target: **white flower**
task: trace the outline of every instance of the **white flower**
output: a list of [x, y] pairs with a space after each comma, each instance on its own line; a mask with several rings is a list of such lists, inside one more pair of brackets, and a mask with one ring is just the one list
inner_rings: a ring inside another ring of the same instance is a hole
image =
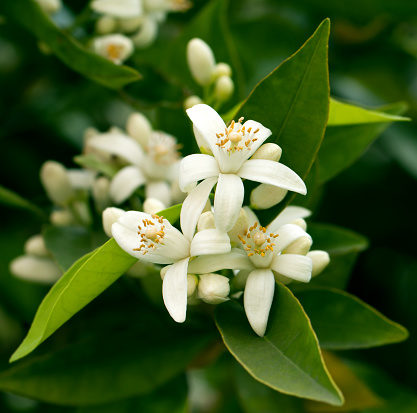
[[235, 249], [228, 253], [223, 255], [204, 257], [198, 257], [190, 264], [189, 269], [192, 273], [195, 265], [201, 270], [209, 268], [213, 271], [227, 268], [249, 270], [249, 274], [246, 283], [244, 295], [244, 307], [250, 324], [255, 332], [261, 337], [265, 334], [269, 313], [273, 298], [275, 283], [274, 274], [278, 274], [287, 278], [304, 282], [310, 282], [312, 270], [312, 260], [304, 255], [292, 254], [283, 254], [282, 252], [286, 247], [302, 237], [311, 237], [298, 226], [290, 223], [296, 218], [308, 216], [310, 212], [302, 207], [289, 207], [265, 228], [260, 226], [255, 215], [247, 208], [250, 227], [239, 236], [241, 242], [240, 249]]
[[111, 16], [121, 18], [130, 18], [140, 16], [143, 12], [142, 0], [94, 0], [91, 4], [91, 8], [95, 11], [101, 13]]
[[[185, 322], [187, 303], [187, 281], [188, 265], [191, 257], [202, 255], [227, 253], [231, 249], [228, 235], [213, 229], [200, 231], [194, 236], [188, 236], [182, 233], [174, 227], [165, 218], [134, 211], [128, 211], [119, 218], [117, 222], [113, 224], [112, 229], [113, 236], [122, 249], [131, 255], [141, 260], [163, 265], [172, 264], [167, 268], [163, 281], [163, 297], [165, 305], [172, 318], [177, 322]], [[201, 273], [198, 266], [194, 266], [193, 274]], [[187, 226], [186, 219], [180, 223], [182, 227]], [[211, 271], [202, 271], [206, 273]]]
[[109, 35], [101, 36], [94, 39], [92, 43], [92, 46], [95, 52], [116, 64], [121, 65], [133, 52], [134, 48], [133, 43], [131, 39], [121, 34], [111, 34]]
[[269, 160], [261, 159], [249, 159], [270, 135], [271, 131], [256, 121], [248, 120], [244, 124], [232, 122], [228, 128], [216, 111], [209, 106], [201, 104], [188, 109], [187, 113], [194, 125], [194, 131], [197, 141], [201, 143], [206, 152], [211, 152], [214, 156], [202, 154], [189, 155], [181, 161], [179, 174], [180, 186], [184, 192], [190, 191], [197, 181], [203, 180], [189, 195], [183, 205], [181, 215], [193, 215], [193, 219], [196, 223], [213, 186], [217, 183], [214, 205], [214, 210], [217, 229], [223, 232], [228, 232], [234, 225], [238, 217], [244, 195], [244, 187], [241, 179], [246, 179], [268, 184], [305, 194], [306, 190], [305, 184], [297, 174], [283, 164]]

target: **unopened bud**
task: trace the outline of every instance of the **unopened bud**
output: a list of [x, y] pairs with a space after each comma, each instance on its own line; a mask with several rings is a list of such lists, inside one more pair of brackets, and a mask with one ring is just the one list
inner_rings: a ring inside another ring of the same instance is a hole
[[234, 226], [228, 233], [232, 247], [238, 246], [239, 242], [239, 236], [242, 237], [249, 226], [249, 219], [246, 211], [242, 208], [241, 207], [238, 218], [235, 225]]
[[124, 210], [119, 208], [113, 207], [109, 207], [104, 210], [102, 215], [103, 229], [107, 236], [112, 237], [112, 233], [111, 228], [114, 223], [118, 220], [118, 218], [122, 216], [125, 212]]
[[190, 71], [195, 81], [202, 86], [205, 86], [211, 83], [213, 71], [215, 66], [215, 59], [212, 51], [208, 44], [202, 40], [198, 38], [194, 38], [188, 42], [187, 49], [187, 60]]
[[126, 128], [128, 135], [135, 139], [144, 149], [147, 145], [152, 135], [153, 130], [151, 125], [148, 119], [142, 114], [135, 112], [137, 113], [132, 113], [129, 117], [127, 121]]
[[330, 258], [329, 254], [325, 251], [318, 250], [314, 250], [307, 253], [307, 257], [309, 257], [312, 261], [313, 268], [312, 271], [312, 277], [314, 277], [320, 274], [327, 266], [330, 262]]
[[40, 178], [49, 198], [56, 204], [65, 206], [74, 194], [74, 190], [71, 186], [70, 180], [68, 176], [66, 168], [60, 163], [53, 161], [47, 161], [42, 165], [40, 173]]
[[71, 211], [67, 210], [68, 209], [65, 209], [61, 210], [54, 210], [50, 215], [50, 220], [53, 225], [58, 226], [67, 226], [75, 224], [75, 219]]
[[267, 143], [262, 145], [261, 145], [252, 156], [251, 159], [261, 159], [274, 161], [278, 162], [282, 154], [282, 150], [277, 144], [273, 143]]
[[111, 205], [111, 200], [109, 190], [110, 192], [110, 180], [106, 177], [103, 176], [96, 179], [93, 184], [93, 196], [97, 210], [101, 212], [103, 210]]
[[126, 18], [120, 19], [118, 22], [118, 29], [123, 32], [126, 33], [130, 33], [134, 32], [139, 29], [142, 24], [143, 24], [144, 20], [143, 16], [136, 16], [138, 17]]
[[109, 35], [101, 36], [94, 39], [92, 43], [92, 46], [95, 52], [116, 64], [119, 65], [129, 57], [133, 53], [134, 47], [133, 43], [131, 39], [121, 34], [111, 34]]
[[198, 284], [198, 298], [209, 304], [219, 304], [228, 300], [229, 300], [228, 296], [230, 292], [229, 278], [223, 276], [218, 274], [212, 273], [200, 275], [200, 280]]
[[198, 220], [197, 229], [198, 232], [201, 231], [208, 229], [216, 229], [215, 222], [214, 213], [210, 211], [208, 211], [201, 214]]
[[213, 71], [213, 77], [216, 78], [216, 79], [221, 77], [222, 76], [226, 76], [231, 77], [232, 75], [232, 71], [231, 67], [227, 63], [221, 62], [217, 64], [216, 64]]
[[305, 231], [307, 230], [307, 225], [306, 221], [302, 218], [297, 218], [297, 219], [291, 222], [291, 224], [297, 225]]
[[145, 18], [141, 24], [140, 28], [137, 34], [132, 37], [132, 40], [136, 47], [141, 48], [145, 48], [154, 42], [154, 41], [157, 36], [158, 30], [158, 23], [154, 19], [150, 18]]
[[229, 99], [232, 95], [234, 91], [234, 83], [232, 79], [228, 76], [222, 76], [217, 79], [215, 86], [215, 90], [214, 92], [216, 97], [218, 101], [223, 102]]
[[197, 276], [193, 274], [187, 274], [187, 297], [191, 297], [194, 293], [196, 290], [199, 280]]
[[148, 214], [152, 215], [157, 213], [165, 209], [166, 209], [166, 205], [158, 199], [154, 198], [148, 198], [144, 201], [143, 206], [143, 211]]
[[31, 237], [25, 242], [24, 246], [24, 250], [26, 254], [43, 257], [45, 257], [49, 256], [49, 253], [45, 245], [44, 238], [39, 234], [38, 234]]
[[62, 4], [61, 0], [36, 0], [37, 2], [45, 12], [51, 14], [55, 13], [61, 9], [62, 5]]
[[28, 255], [24, 255], [14, 259], [10, 264], [10, 272], [16, 277], [30, 281], [45, 284], [52, 284], [60, 278], [62, 274], [62, 272], [57, 265], [51, 258]]
[[286, 195], [288, 191], [287, 190], [273, 185], [267, 184], [260, 184], [251, 192], [250, 199], [251, 206], [256, 209], [266, 209], [271, 207], [277, 204], [283, 200]]
[[184, 110], [186, 110], [198, 104], [202, 104], [203, 102], [201, 98], [195, 95], [192, 95], [185, 99], [184, 103], [183, 104]]
[[291, 254], [306, 255], [310, 249], [312, 244], [312, 240], [310, 236], [303, 236], [294, 241], [289, 245], [287, 246], [283, 252], [283, 253], [287, 254]]
[[95, 25], [95, 29], [98, 34], [102, 35], [106, 35], [115, 31], [117, 25], [116, 21], [113, 17], [109, 16], [103, 16], [98, 19]]

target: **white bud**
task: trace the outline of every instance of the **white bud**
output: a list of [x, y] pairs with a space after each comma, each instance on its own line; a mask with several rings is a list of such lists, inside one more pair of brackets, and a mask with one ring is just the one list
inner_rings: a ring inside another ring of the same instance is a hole
[[210, 211], [208, 211], [201, 214], [198, 220], [197, 229], [198, 232], [201, 231], [208, 229], [216, 229], [215, 222], [214, 213]]
[[251, 159], [262, 159], [274, 161], [278, 162], [282, 154], [282, 149], [277, 144], [273, 143], [268, 143], [261, 145], [256, 152], [252, 155]]
[[111, 227], [118, 219], [121, 216], [126, 212], [122, 209], [114, 207], [109, 207], [111, 208], [106, 208], [103, 212], [102, 216], [103, 228], [107, 236], [112, 237]]
[[52, 284], [60, 278], [62, 274], [62, 272], [57, 265], [51, 258], [43, 257], [39, 257], [28, 255], [24, 255], [14, 259], [10, 264], [10, 272], [16, 277], [30, 281], [46, 284]]
[[107, 177], [101, 176], [94, 181], [93, 186], [93, 196], [97, 210], [101, 212], [103, 210], [111, 205], [110, 190], [110, 181]]
[[246, 211], [242, 208], [241, 207], [238, 218], [235, 225], [234, 226], [228, 233], [232, 247], [237, 246], [239, 243], [239, 236], [243, 236], [245, 232], [245, 230], [247, 230], [249, 226], [249, 219]]
[[146, 199], [151, 198], [159, 200], [164, 207], [161, 209], [165, 209], [168, 205], [172, 205], [171, 200], [171, 189], [169, 183], [161, 180], [161, 181], [148, 182], [145, 188], [145, 193]]
[[117, 24], [116, 20], [113, 17], [109, 16], [101, 16], [97, 21], [95, 25], [95, 29], [98, 34], [102, 35], [106, 35], [115, 31]]
[[303, 236], [294, 241], [289, 245], [287, 246], [283, 252], [283, 253], [287, 254], [291, 254], [306, 255], [310, 249], [312, 244], [312, 240], [310, 236]]
[[45, 12], [51, 14], [55, 13], [61, 9], [62, 5], [62, 4], [61, 0], [36, 0], [37, 2]]
[[138, 17], [120, 19], [118, 22], [118, 27], [120, 31], [127, 33], [131, 33], [139, 29], [142, 24], [144, 20], [144, 16], [136, 16]]
[[320, 274], [327, 266], [330, 262], [330, 257], [328, 253], [324, 251], [318, 250], [314, 250], [307, 253], [307, 257], [309, 257], [312, 261], [313, 266], [312, 273], [312, 277], [314, 277]]
[[50, 215], [50, 220], [53, 225], [58, 226], [67, 226], [75, 224], [75, 220], [73, 215], [72, 212], [66, 209], [62, 209], [64, 210], [54, 210]]
[[72, 188], [76, 190], [90, 190], [93, 186], [96, 173], [97, 172], [85, 169], [67, 169], [67, 174]]
[[199, 280], [197, 276], [193, 274], [187, 274], [187, 297], [191, 297], [194, 293], [196, 290]]
[[260, 184], [251, 192], [250, 199], [251, 206], [256, 209], [266, 209], [271, 207], [277, 204], [283, 200], [286, 195], [288, 191], [282, 188], [267, 184]]
[[281, 283], [285, 285], [292, 283], [293, 279], [285, 276], [281, 274], [274, 272], [274, 277], [275, 281]]
[[136, 47], [141, 48], [145, 48], [153, 43], [157, 36], [158, 32], [158, 23], [153, 19], [149, 17], [144, 19], [141, 25], [139, 31], [131, 38]]
[[209, 304], [218, 304], [229, 300], [228, 296], [230, 292], [229, 278], [223, 276], [218, 274], [212, 273], [200, 275], [200, 280], [198, 284], [198, 298]]
[[135, 140], [144, 148], [147, 146], [150, 139], [152, 135], [153, 130], [151, 125], [148, 119], [142, 114], [135, 112], [137, 113], [132, 113], [129, 117], [127, 121], [126, 128], [128, 135], [132, 137]]
[[134, 45], [131, 39], [121, 34], [112, 34], [108, 35], [102, 36], [95, 38], [92, 42], [92, 46], [94, 51], [98, 54], [102, 56], [116, 64], [120, 65], [124, 61], [133, 53], [134, 49]]
[[228, 76], [222, 76], [216, 80], [215, 89], [214, 93], [217, 100], [221, 102], [227, 101], [232, 95], [234, 91], [234, 83], [232, 79]]
[[53, 161], [47, 161], [42, 165], [40, 173], [40, 178], [49, 198], [56, 204], [61, 205], [66, 205], [73, 196], [74, 194], [66, 168], [60, 163]]
[[25, 242], [24, 246], [24, 250], [26, 254], [43, 257], [45, 257], [49, 256], [49, 252], [46, 247], [45, 244], [44, 239], [41, 234], [38, 234], [31, 237]]
[[143, 212], [144, 212], [151, 215], [159, 212], [165, 209], [166, 209], [166, 207], [164, 203], [159, 200], [155, 198], [148, 198], [144, 201], [143, 206]]
[[136, 0], [94, 0], [90, 3], [90, 7], [96, 12], [108, 15], [119, 18], [130, 18], [138, 16], [143, 13], [143, 8], [142, 1]]
[[194, 38], [188, 42], [187, 49], [187, 60], [190, 71], [195, 81], [202, 86], [205, 86], [211, 83], [212, 79], [212, 76], [215, 64], [215, 59], [212, 51], [208, 44], [202, 40], [198, 38]]
[[291, 222], [290, 223], [298, 226], [304, 230], [305, 232], [307, 229], [307, 225], [306, 221], [302, 218], [297, 218], [297, 219]]
[[184, 110], [185, 110], [189, 109], [198, 104], [202, 104], [203, 102], [203, 100], [199, 97], [195, 95], [192, 95], [185, 99], [185, 100], [183, 104]]
[[231, 66], [227, 64], [228, 63], [220, 62], [214, 67], [213, 74], [214, 78], [219, 78], [222, 76], [226, 76], [231, 77], [232, 75], [232, 71]]

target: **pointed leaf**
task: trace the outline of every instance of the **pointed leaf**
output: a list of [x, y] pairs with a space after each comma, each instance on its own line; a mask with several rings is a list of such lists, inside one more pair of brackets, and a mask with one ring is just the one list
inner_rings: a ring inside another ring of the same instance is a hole
[[14, 208], [25, 209], [34, 213], [41, 217], [45, 217], [41, 209], [12, 191], [0, 185], [0, 204], [6, 205]]
[[216, 309], [216, 322], [225, 343], [230, 352], [255, 379], [274, 389], [287, 394], [325, 402], [334, 405], [339, 405], [343, 403], [343, 397], [328, 374], [319, 350], [317, 339], [311, 327], [310, 323], [299, 302], [285, 286], [277, 283], [274, 300], [265, 336], [260, 338], [252, 331], [242, 307], [237, 303], [233, 301], [220, 305]]

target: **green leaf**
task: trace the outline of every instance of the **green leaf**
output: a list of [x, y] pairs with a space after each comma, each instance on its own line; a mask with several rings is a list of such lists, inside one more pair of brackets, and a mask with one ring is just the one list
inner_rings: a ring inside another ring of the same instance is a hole
[[171, 224], [173, 224], [179, 220], [182, 206], [182, 204], [178, 204], [168, 208], [157, 213], [157, 215], [161, 216], [168, 220]]
[[266, 335], [262, 337], [257, 336], [250, 327], [243, 308], [237, 303], [233, 301], [220, 305], [216, 308], [216, 321], [226, 346], [232, 354], [253, 377], [262, 383], [285, 394], [321, 401], [334, 405], [339, 405], [343, 403], [343, 397], [329, 375], [323, 361], [315, 334], [311, 328], [310, 323], [299, 302], [287, 288], [280, 284], [276, 284], [274, 302], [270, 313]]
[[[376, 110], [371, 110], [350, 104], [344, 103], [331, 98], [330, 101], [328, 126], [355, 125], [358, 124], [381, 123], [390, 123], [396, 121], [408, 121], [412, 119], [400, 116]], [[404, 103], [399, 103], [394, 105], [405, 110], [407, 107]]]
[[40, 217], [44, 218], [44, 214], [40, 208], [23, 198], [19, 195], [8, 189], [0, 185], [0, 203], [14, 208], [25, 209], [40, 216]]
[[28, 334], [9, 361], [14, 361], [26, 356], [75, 314], [117, 280], [137, 259], [124, 252], [112, 238], [100, 248], [77, 261], [52, 288], [40, 305]]
[[[383, 108], [385, 113], [368, 110], [338, 102], [333, 104], [333, 112], [331, 121], [335, 122], [327, 128], [317, 159], [319, 170], [319, 180], [323, 184], [351, 165], [365, 150], [393, 121], [404, 120], [409, 119], [393, 115], [402, 114], [406, 108], [403, 103], [394, 104]], [[343, 110], [346, 110], [346, 115], [342, 115]]]
[[75, 261], [100, 246], [108, 237], [103, 233], [94, 233], [84, 227], [78, 227], [74, 226], [70, 227], [60, 227], [50, 226], [44, 230], [43, 235], [47, 249], [51, 252], [57, 263], [64, 272], [68, 270]]
[[108, 164], [102, 161], [92, 154], [87, 155], [78, 155], [73, 158], [74, 162], [81, 166], [85, 168], [91, 169], [95, 171], [100, 172], [110, 178], [114, 177], [114, 175], [118, 172], [118, 168], [114, 166]]
[[5, 2], [4, 7], [5, 15], [37, 37], [39, 41], [44, 42], [62, 62], [72, 69], [93, 80], [100, 84], [112, 89], [119, 89], [129, 83], [139, 80], [142, 76], [135, 70], [126, 66], [119, 66], [100, 56], [87, 50], [71, 37], [56, 27], [55, 25], [41, 8], [35, 0], [14, 0]]
[[70, 405], [100, 405], [131, 397], [148, 393], [182, 373], [186, 367], [213, 339], [213, 330], [190, 329], [185, 325], [170, 326], [152, 319], [138, 320], [139, 325], [135, 324], [130, 328], [84, 339], [77, 343], [64, 346], [60, 349], [37, 356], [32, 356], [0, 374], [0, 389], [51, 403]]

